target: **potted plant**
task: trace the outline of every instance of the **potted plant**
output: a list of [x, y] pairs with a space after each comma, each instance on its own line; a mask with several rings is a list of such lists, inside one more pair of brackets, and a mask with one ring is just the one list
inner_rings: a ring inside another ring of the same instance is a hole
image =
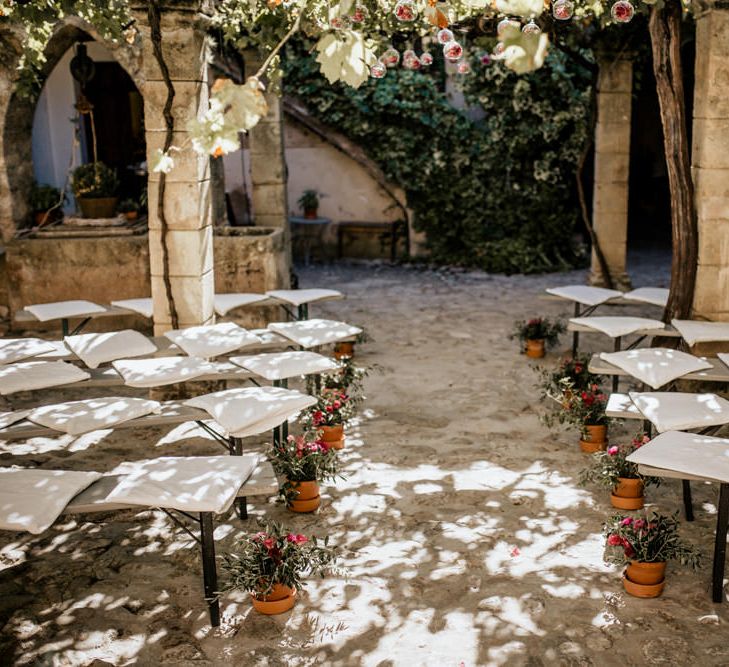
[[318, 216], [319, 196], [317, 191], [312, 189], [308, 189], [303, 192], [298, 201], [299, 206], [303, 209], [304, 218], [309, 219], [316, 219]]
[[344, 448], [344, 424], [351, 415], [351, 407], [349, 395], [343, 389], [323, 387], [317, 399], [317, 404], [306, 413], [305, 422], [308, 427], [317, 431], [321, 440], [336, 451]]
[[580, 447], [584, 453], [593, 453], [607, 449], [607, 431], [609, 419], [605, 413], [607, 398], [598, 384], [594, 383], [579, 391], [568, 377], [559, 382], [562, 388], [560, 392], [550, 397], [559, 402], [561, 409], [544, 415], [542, 419], [550, 427], [556, 423], [572, 425], [580, 430]]
[[329, 570], [336, 560], [336, 548], [328, 546], [328, 535], [321, 544], [316, 537], [308, 538], [304, 535], [291, 532], [275, 522], [266, 523], [259, 520], [260, 531], [243, 537], [237, 542], [235, 550], [224, 555], [222, 566], [228, 578], [224, 590], [242, 590], [250, 592], [253, 606], [259, 613], [270, 615], [284, 613], [293, 607], [299, 590], [304, 586], [303, 576], [315, 574], [322, 576]]
[[124, 215], [128, 222], [134, 221], [138, 219], [139, 211], [139, 206], [134, 200], [130, 199], [125, 199], [119, 204], [118, 208], [118, 212]]
[[79, 166], [72, 172], [72, 190], [85, 218], [112, 218], [116, 209], [117, 201], [116, 192], [119, 184], [116, 172], [101, 162], [94, 162]]
[[542, 358], [545, 354], [545, 349], [554, 347], [558, 343], [559, 335], [565, 331], [565, 326], [563, 322], [559, 320], [552, 321], [547, 318], [540, 317], [531, 319], [527, 321], [522, 320], [515, 323], [515, 328], [510, 338], [517, 339], [522, 343], [522, 349], [529, 358]]
[[644, 504], [644, 488], [646, 484], [660, 484], [659, 478], [651, 477], [644, 477], [639, 474], [637, 464], [627, 461], [626, 457], [650, 440], [648, 436], [641, 434], [633, 439], [629, 445], [615, 445], [594, 454], [592, 464], [583, 470], [580, 475], [581, 484], [596, 483], [604, 485], [611, 489], [611, 504], [618, 509], [629, 510], [637, 510], [642, 508]]
[[601, 376], [592, 373], [588, 370], [589, 356], [578, 356], [564, 359], [557, 369], [553, 370], [536, 367], [541, 377], [536, 385], [540, 393], [541, 400], [549, 398], [559, 397], [558, 403], [562, 401], [566, 392], [585, 389], [594, 384], [600, 384], [602, 380]]
[[370, 341], [370, 337], [363, 328], [362, 331], [352, 340], [335, 343], [334, 348], [334, 356], [337, 360], [344, 361], [354, 358], [355, 344], [363, 344]]
[[296, 512], [313, 512], [320, 506], [320, 483], [329, 479], [334, 479], [338, 476], [339, 465], [336, 453], [327, 443], [318, 439], [316, 432], [308, 431], [298, 436], [291, 435], [281, 443], [273, 445], [269, 452], [269, 458], [277, 474], [286, 478], [281, 488], [281, 493], [289, 510]]
[[58, 188], [48, 185], [35, 183], [31, 191], [30, 198], [30, 205], [34, 215], [34, 221], [37, 226], [41, 226], [58, 218], [57, 212], [65, 201], [65, 197]]
[[682, 542], [678, 534], [678, 522], [675, 515], [670, 517], [654, 513], [649, 517], [634, 518], [629, 516], [614, 515], [605, 526], [605, 532], [607, 544], [605, 561], [628, 566], [622, 575], [625, 591], [634, 596], [647, 598], [658, 597], [664, 591], [666, 564], [668, 560], [676, 560], [695, 569], [700, 563], [700, 554], [695, 548]]

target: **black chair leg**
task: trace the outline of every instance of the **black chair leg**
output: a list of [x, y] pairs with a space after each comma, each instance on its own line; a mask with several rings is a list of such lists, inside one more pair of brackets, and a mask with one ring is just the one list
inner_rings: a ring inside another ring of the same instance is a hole
[[727, 531], [729, 520], [729, 484], [724, 483], [720, 485], [719, 503], [717, 517], [717, 523], [714, 553], [712, 583], [712, 598], [714, 602], [719, 603], [723, 602], [723, 594], [725, 563], [726, 553]]
[[217, 592], [218, 584], [215, 551], [213, 516], [212, 512], [200, 512], [200, 538], [203, 572], [204, 594], [208, 606], [211, 625], [217, 628], [220, 624], [220, 610]]
[[686, 521], [693, 521], [694, 519], [693, 509], [692, 502], [692, 494], [689, 480], [682, 480], [682, 485], [684, 508], [685, 515]]

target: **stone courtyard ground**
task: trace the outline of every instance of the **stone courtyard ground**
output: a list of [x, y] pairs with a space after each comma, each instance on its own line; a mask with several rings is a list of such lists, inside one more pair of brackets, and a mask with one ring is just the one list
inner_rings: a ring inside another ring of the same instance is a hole
[[[267, 618], [253, 613], [244, 594], [223, 597], [224, 621], [220, 631], [211, 631], [203, 603], [197, 546], [162, 514], [130, 512], [58, 523], [42, 536], [0, 535], [0, 663], [11, 665], [227, 665], [265, 667], [312, 665], [473, 667], [477, 665], [728, 665], [727, 606], [711, 604], [709, 589], [717, 488], [708, 484], [694, 488], [696, 522], [682, 525], [683, 536], [701, 546], [707, 561], [697, 573], [671, 566], [664, 596], [647, 602], [623, 594], [618, 568], [603, 564], [601, 524], [612, 513], [605, 490], [578, 486], [578, 471], [587, 463], [572, 432], [551, 432], [540, 424], [534, 371], [507, 336], [516, 317], [569, 314], [566, 305], [540, 298], [545, 286], [585, 281], [585, 272], [535, 277], [512, 277], [382, 266], [345, 264], [303, 269], [301, 285], [343, 289], [349, 298], [315, 307], [312, 314], [364, 325], [374, 340], [361, 349], [360, 362], [371, 366], [364, 412], [350, 431], [343, 457], [346, 479], [326, 487], [322, 509], [315, 515], [292, 515], [273, 502], [253, 505], [248, 523], [222, 517], [217, 533], [219, 554], [263, 514], [307, 534], [327, 535], [343, 549], [342, 572], [325, 580], [312, 580], [291, 614]], [[41, 439], [0, 446], [0, 463], [106, 471], [121, 461], [156, 456], [218, 453], [215, 444], [196, 428], [189, 427], [96, 433], [76, 439]], [[635, 285], [668, 285], [663, 256], [638, 257], [632, 272]], [[669, 481], [648, 493], [650, 502], [666, 514], [680, 508], [679, 483]], [[607, 338], [584, 336], [586, 349], [609, 349]], [[43, 401], [71, 398], [69, 392], [46, 392]], [[23, 396], [13, 404], [18, 408], [38, 397]], [[652, 308], [615, 309], [657, 315]], [[633, 431], [615, 428], [613, 442]]]

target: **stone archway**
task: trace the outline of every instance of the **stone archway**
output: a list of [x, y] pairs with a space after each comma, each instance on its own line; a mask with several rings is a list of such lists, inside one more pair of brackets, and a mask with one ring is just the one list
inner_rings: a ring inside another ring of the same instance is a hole
[[[17, 229], [22, 228], [29, 216], [28, 200], [34, 179], [32, 152], [32, 133], [34, 112], [37, 100], [20, 95], [16, 89], [17, 69], [22, 53], [24, 35], [16, 28], [10, 27], [0, 33], [0, 49], [6, 57], [0, 65], [0, 194], [0, 235], [5, 242], [9, 241]], [[100, 43], [110, 52], [129, 75], [139, 90], [143, 90], [144, 80], [142, 75], [141, 50], [138, 40], [133, 45], [116, 43], [106, 40], [90, 25], [76, 17], [69, 17], [58, 24], [45, 50], [46, 59], [40, 74], [43, 80], [47, 78], [63, 56], [75, 43], [91, 39]]]

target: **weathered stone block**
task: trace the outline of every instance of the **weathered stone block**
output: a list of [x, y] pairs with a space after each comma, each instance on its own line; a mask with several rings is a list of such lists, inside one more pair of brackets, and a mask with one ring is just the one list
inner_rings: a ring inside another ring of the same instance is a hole
[[627, 183], [629, 176], [629, 154], [625, 153], [606, 153], [598, 151], [595, 155], [595, 160], [594, 177], [596, 183]]
[[633, 81], [632, 74], [633, 68], [632, 61], [627, 59], [607, 59], [599, 61], [599, 70], [597, 87], [598, 93], [607, 92], [623, 92], [632, 93]]
[[[169, 228], [180, 229], [200, 229], [211, 223], [211, 202], [210, 181], [206, 180], [198, 182], [167, 182], [165, 196], [165, 215]], [[149, 189], [148, 195], [149, 211], [149, 230], [160, 230], [160, 223], [157, 215], [158, 197], [159, 191], [156, 182]]]
[[[176, 130], [185, 131], [190, 120], [198, 117], [208, 109], [209, 97], [208, 85], [200, 82], [176, 81], [172, 83], [176, 91], [172, 111]], [[166, 131], [166, 126], [163, 111], [166, 102], [168, 91], [164, 82], [151, 80], [146, 83], [143, 90], [144, 100], [144, 122], [146, 131]]]
[[631, 94], [628, 92], [601, 92], [598, 97], [598, 122], [610, 123], [611, 124], [624, 123], [628, 132], [630, 131], [631, 113]]
[[[166, 243], [169, 255], [169, 272], [172, 277], [192, 277], [199, 276], [212, 270], [213, 266], [213, 229], [210, 225], [200, 230], [168, 230], [166, 237]], [[161, 231], [155, 230], [149, 230], [150, 254], [150, 270], [152, 276], [163, 276], [163, 257], [161, 239]]]
[[252, 200], [254, 220], [259, 215], [276, 215], [286, 217], [288, 214], [288, 208], [286, 190], [282, 185], [274, 184], [259, 184], [254, 181], [254, 187], [252, 193]]
[[596, 219], [603, 214], [621, 214], [623, 222], [620, 226], [625, 226], [624, 221], [627, 220], [628, 204], [628, 196], [629, 194], [627, 182], [623, 183], [595, 182], [593, 196], [593, 216]]
[[694, 315], [712, 319], [719, 313], [729, 313], [729, 267], [699, 263], [697, 271], [697, 283], [694, 295]]
[[[181, 328], [209, 323], [214, 319], [214, 279], [212, 270], [202, 276], [192, 277], [171, 277], [171, 288]], [[155, 334], [163, 327], [171, 328], [171, 320], [164, 282], [161, 276], [151, 276], [151, 290], [153, 301]]]
[[695, 167], [708, 168], [729, 169], [729, 118], [723, 119], [709, 119], [695, 118], [693, 125], [694, 130], [693, 141], [693, 163]]
[[602, 122], [598, 122], [595, 129], [595, 146], [597, 152], [629, 155], [630, 151], [630, 123]]
[[[192, 182], [209, 180], [209, 158], [205, 156], [198, 156], [192, 149], [190, 145], [190, 137], [186, 131], [174, 132], [173, 146], [183, 149], [172, 153], [175, 161], [175, 166], [167, 175], [166, 182]], [[146, 136], [148, 161], [151, 165], [156, 159], [157, 151], [164, 148], [166, 133], [162, 131], [147, 131]], [[159, 181], [160, 174], [156, 172], [150, 172], [149, 177], [150, 184]]]

